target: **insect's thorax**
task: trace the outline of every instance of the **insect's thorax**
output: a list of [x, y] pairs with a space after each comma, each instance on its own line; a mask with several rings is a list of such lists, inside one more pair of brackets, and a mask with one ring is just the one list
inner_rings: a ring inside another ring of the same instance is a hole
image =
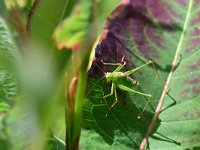
[[125, 85], [131, 87], [135, 85], [137, 85], [137, 81], [132, 78], [128, 76], [123, 72], [110, 72], [106, 73], [106, 76], [107, 82], [111, 82], [117, 85]]

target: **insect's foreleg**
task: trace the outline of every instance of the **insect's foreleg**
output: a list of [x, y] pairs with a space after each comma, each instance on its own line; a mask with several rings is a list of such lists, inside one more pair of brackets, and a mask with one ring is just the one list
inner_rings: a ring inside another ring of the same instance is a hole
[[105, 98], [113, 95], [113, 91], [115, 96], [115, 101], [111, 106], [109, 109], [110, 109], [117, 103], [118, 99], [117, 96], [116, 87], [112, 82], [111, 90], [110, 94], [105, 95], [103, 98]]
[[112, 82], [111, 88], [111, 92], [108, 94], [102, 97], [105, 98], [113, 95], [113, 91], [114, 91], [115, 86]]
[[105, 65], [118, 66], [113, 72], [117, 72], [121, 70], [126, 64], [126, 63], [123, 59], [125, 58], [122, 58], [122, 63], [107, 63], [103, 62], [103, 60], [100, 61]]
[[116, 89], [115, 87], [114, 92], [115, 98], [115, 102], [111, 105], [110, 109], [117, 103], [118, 99]]
[[119, 66], [123, 64], [119, 63], [107, 63], [102, 60], [100, 61], [105, 65], [115, 66]]
[[118, 88], [122, 89], [122, 90], [134, 93], [148, 97], [148, 101], [145, 105], [145, 106], [141, 112], [138, 116], [138, 119], [142, 118], [140, 117], [142, 114], [146, 109], [146, 108], [148, 105], [152, 97], [152, 95], [140, 92], [132, 89], [126, 86], [122, 85], [118, 85]]
[[[156, 74], [163, 85], [164, 87], [165, 85], [165, 83], [160, 76], [157, 70], [153, 61], [152, 60], [152, 65], [154, 69]], [[167, 90], [168, 93], [169, 89], [169, 87]]]

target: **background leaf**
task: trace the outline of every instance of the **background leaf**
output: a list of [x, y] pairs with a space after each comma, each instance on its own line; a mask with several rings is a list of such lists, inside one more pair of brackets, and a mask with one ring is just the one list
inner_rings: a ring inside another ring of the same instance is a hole
[[83, 124], [85, 128], [82, 139], [88, 137], [88, 140], [82, 140], [82, 146], [86, 148], [97, 149], [113, 148], [127, 149], [138, 148], [147, 130], [162, 92], [163, 86], [151, 65], [137, 72], [132, 76], [141, 84], [135, 89], [153, 95], [151, 103], [143, 114], [143, 118], [138, 121], [137, 116], [141, 111], [146, 103], [146, 98], [136, 94], [132, 94], [118, 90], [119, 101], [109, 112], [108, 108], [114, 103], [114, 97], [110, 97], [105, 100], [101, 97], [110, 92], [110, 86], [104, 81], [97, 82], [103, 74], [102, 72], [112, 71], [114, 68], [103, 65], [100, 61], [109, 62], [120, 62], [124, 55], [126, 63], [125, 71], [142, 65], [150, 59], [155, 62], [156, 68], [163, 81], [166, 81], [170, 72], [175, 55], [177, 53], [176, 69], [173, 73], [169, 93], [166, 97], [163, 110], [158, 119], [153, 131], [148, 145], [150, 149], [178, 149], [197, 148], [199, 145], [199, 121], [198, 117], [199, 111], [199, 90], [200, 86], [198, 81], [199, 77], [199, 32], [198, 30], [199, 10], [197, 6], [199, 2], [194, 0], [186, 1], [169, 1], [131, 0], [130, 4], [124, 3], [118, 6], [112, 14], [108, 18], [102, 39], [96, 49], [95, 60], [89, 72], [88, 100], [84, 109], [84, 119]]
[[[50, 0], [42, 1], [40, 0], [36, 8], [32, 17], [30, 17], [30, 29], [32, 40], [38, 42], [43, 48], [44, 49], [41, 49], [47, 51], [45, 52], [48, 56], [48, 60], [47, 67], [50, 68], [46, 70], [48, 75], [48, 71], [50, 71], [51, 66], [54, 66], [54, 69], [56, 69], [56, 73], [57, 79], [60, 79], [60, 73], [62, 74], [63, 69], [65, 69], [65, 66], [68, 61], [70, 57], [71, 53], [70, 51], [58, 51], [58, 50], [53, 39], [53, 35], [54, 31], [60, 22], [71, 13], [71, 11], [76, 1], [72, 0]], [[65, 116], [63, 106], [63, 101], [64, 101], [63, 97], [58, 100], [62, 101], [57, 111], [54, 112], [57, 119], [56, 120], [52, 126], [53, 133], [58, 137], [64, 140], [65, 136], [65, 120], [63, 119]], [[64, 81], [61, 83], [64, 84]], [[60, 82], [59, 80], [56, 81]], [[63, 92], [59, 92], [62, 93], [63, 95]]]

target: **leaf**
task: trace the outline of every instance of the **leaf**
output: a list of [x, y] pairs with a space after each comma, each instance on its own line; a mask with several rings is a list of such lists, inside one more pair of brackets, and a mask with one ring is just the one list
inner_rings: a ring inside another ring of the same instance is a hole
[[0, 103], [0, 116], [1, 114], [2, 113], [3, 113], [7, 111], [9, 107], [9, 105], [4, 102]]
[[[33, 15], [29, 17], [30, 21], [30, 30], [33, 41], [40, 43], [48, 53], [50, 58], [56, 59], [56, 64], [58, 67], [58, 71], [62, 70], [65, 65], [67, 60], [69, 60], [70, 52], [68, 51], [58, 51], [54, 42], [52, 38], [53, 33], [57, 25], [61, 22], [64, 17], [68, 16], [71, 11], [71, 10], [74, 5], [75, 1], [71, 0], [56, 0], [58, 1], [52, 0], [47, 0], [45, 1], [39, 0], [36, 8], [34, 11]], [[54, 65], [51, 61], [49, 65], [49, 66]]]
[[14, 67], [16, 63], [17, 57], [17, 51], [15, 45], [13, 41], [7, 26], [2, 18], [0, 16], [0, 102], [2, 102], [11, 103], [14, 96], [15, 96], [17, 92], [17, 88], [16, 77], [13, 71]]
[[103, 30], [102, 26], [104, 25], [105, 21], [106, 20], [108, 15], [112, 12], [115, 7], [119, 4], [120, 0], [100, 0], [102, 1], [97, 1], [97, 8], [96, 6], [97, 12], [97, 19], [96, 17], [98, 28], [98, 35], [100, 36], [102, 34]]
[[25, 7], [26, 3], [27, 0], [4, 0], [5, 4], [7, 8], [7, 9], [12, 10], [10, 9], [19, 8], [17, 7], [21, 8]]
[[57, 86], [59, 86], [57, 82], [58, 80], [55, 72], [56, 68], [52, 65], [50, 69], [46, 67], [49, 63], [47, 54], [43, 53], [45, 51], [40, 48], [36, 47], [36, 48], [29, 49], [29, 55], [26, 56], [26, 59], [21, 60], [18, 66], [18, 81], [20, 84], [20, 92], [16, 98], [16, 102], [15, 104], [6, 116], [4, 120], [5, 131], [6, 137], [9, 142], [10, 149], [15, 150], [23, 149], [36, 150], [43, 150], [47, 143], [46, 138], [49, 134], [54, 121], [57, 116], [53, 114], [57, 111], [57, 102], [61, 99], [57, 99]]
[[[93, 42], [95, 38], [95, 32], [93, 32], [96, 25], [94, 21], [95, 7], [94, 8], [95, 3], [95, 0], [81, 0], [75, 7], [72, 12], [72, 14], [59, 25], [54, 34], [54, 38], [56, 42], [59, 49], [68, 48], [75, 50], [79, 49], [84, 46], [84, 42], [88, 42], [93, 43]], [[86, 38], [91, 37], [88, 39]]]
[[64, 141], [63, 141], [56, 137], [53, 137], [48, 140], [49, 141], [48, 150], [65, 150], [66, 148]]
[[[43, 149], [46, 143], [45, 139], [50, 131], [52, 125], [51, 121], [55, 119], [54, 112], [56, 112], [57, 107], [56, 100], [55, 96], [58, 92], [56, 88], [57, 87], [57, 83], [62, 75], [59, 71], [62, 71], [63, 68], [70, 55], [70, 52], [60, 52], [56, 49], [52, 39], [52, 34], [55, 28], [64, 15], [65, 16], [69, 10], [65, 10], [66, 6], [66, 1], [62, 0], [54, 1], [48, 0], [46, 1], [40, 1], [31, 19], [30, 27], [31, 31], [32, 38], [31, 39], [33, 44], [27, 48], [25, 59], [20, 59], [20, 63], [17, 61], [17, 70], [14, 70], [18, 73], [17, 80], [20, 84], [20, 92], [16, 98], [16, 102], [15, 104], [6, 116], [4, 120], [4, 131], [6, 135], [6, 141], [8, 141], [9, 149], [15, 150], [28, 149], [38, 150]], [[53, 131], [57, 133], [59, 131]]]
[[[96, 6], [97, 11], [93, 10], [94, 2], [96, 1], [90, 0], [82, 0], [73, 10], [73, 11], [70, 16], [63, 21], [57, 28], [57, 29], [54, 34], [54, 39], [58, 42], [56, 42], [60, 50], [61, 49], [66, 47], [78, 49], [82, 43], [84, 42], [84, 38], [88, 33], [87, 34], [88, 27], [90, 30], [88, 31], [91, 32], [92, 27], [91, 26], [92, 21], [92, 17], [95, 12], [97, 13], [97, 17], [96, 18], [98, 30], [94, 32], [98, 32], [98, 34], [99, 34], [103, 33], [98, 31], [102, 31], [102, 26], [107, 16], [117, 4], [120, 0], [109, 0], [111, 1], [104, 0], [98, 1], [96, 2], [97, 8]], [[96, 36], [94, 35], [93, 35], [90, 33], [91, 36]]]
[[166, 95], [163, 108], [151, 134], [148, 145], [149, 149], [198, 149], [200, 145], [199, 126], [199, 104], [200, 95], [199, 52], [199, 28], [198, 30], [200, 9], [198, 8], [199, 2], [194, 0], [184, 1], [169, 1], [131, 0], [130, 3], [122, 2], [113, 12], [108, 18], [105, 30], [101, 40], [96, 49], [95, 60], [89, 72], [89, 83], [87, 95], [88, 100], [85, 105], [84, 109], [83, 128], [81, 144], [85, 149], [138, 149], [148, 128], [163, 91], [163, 85], [156, 74], [154, 69], [150, 65], [145, 68], [140, 70], [132, 75], [141, 85], [134, 89], [152, 95], [152, 100], [145, 111], [141, 120], [138, 120], [137, 117], [145, 106], [147, 102], [143, 96], [118, 90], [118, 102], [110, 111], [109, 109], [115, 100], [114, 96], [103, 99], [102, 97], [110, 92], [110, 84], [104, 80], [98, 81], [104, 74], [102, 72], [113, 71], [115, 67], [106, 66], [100, 61], [115, 63], [119, 63], [124, 56], [127, 64], [123, 71], [132, 69], [140, 66], [149, 60], [154, 60], [156, 69], [163, 81], [171, 80], [169, 94]]
[[8, 148], [8, 141], [6, 141], [4, 133], [4, 128], [3, 119], [5, 118], [7, 111], [11, 110], [10, 109], [10, 105], [14, 102], [14, 98], [17, 94], [18, 89], [17, 86], [16, 75], [14, 72], [15, 66], [16, 68], [16, 63], [18, 58], [17, 51], [15, 44], [13, 41], [11, 34], [3, 18], [0, 17], [0, 145], [1, 149], [3, 149], [7, 150]]

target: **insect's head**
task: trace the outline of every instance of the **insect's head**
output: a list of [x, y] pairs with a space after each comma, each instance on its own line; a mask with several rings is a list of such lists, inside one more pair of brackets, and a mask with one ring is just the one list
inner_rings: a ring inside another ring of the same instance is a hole
[[113, 81], [112, 80], [113, 76], [112, 73], [108, 72], [105, 74], [105, 76], [107, 80], [107, 82]]

